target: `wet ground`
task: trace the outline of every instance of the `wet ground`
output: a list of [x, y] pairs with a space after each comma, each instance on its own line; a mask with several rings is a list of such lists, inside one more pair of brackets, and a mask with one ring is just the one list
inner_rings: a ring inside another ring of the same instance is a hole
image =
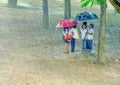
[[48, 34], [48, 32], [52, 32], [51, 30], [49, 31], [42, 29], [38, 17], [41, 18], [38, 11], [37, 10], [19, 9], [14, 9], [1, 6], [0, 7], [1, 12], [0, 15], [0, 85], [120, 85], [120, 63], [119, 59], [114, 59], [107, 62], [106, 65], [98, 65], [93, 63], [96, 59], [96, 54], [83, 55], [80, 51], [78, 51], [74, 54], [64, 54], [62, 48], [63, 50], [63, 44], [61, 44], [59, 40], [55, 39], [57, 41], [53, 42], [54, 31], [52, 34]]

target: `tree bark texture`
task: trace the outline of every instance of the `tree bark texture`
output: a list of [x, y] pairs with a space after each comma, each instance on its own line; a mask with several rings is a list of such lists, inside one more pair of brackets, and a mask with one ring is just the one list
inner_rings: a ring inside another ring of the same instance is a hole
[[70, 19], [71, 17], [71, 0], [63, 0], [65, 1], [64, 4], [64, 18], [66, 19]]

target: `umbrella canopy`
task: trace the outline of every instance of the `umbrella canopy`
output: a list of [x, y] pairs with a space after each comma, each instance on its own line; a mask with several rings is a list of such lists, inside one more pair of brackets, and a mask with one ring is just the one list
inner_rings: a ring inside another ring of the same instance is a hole
[[56, 27], [59, 28], [69, 27], [77, 25], [77, 22], [71, 19], [64, 19], [66, 20], [61, 20], [57, 25]]
[[89, 12], [85, 12], [77, 14], [77, 16], [75, 18], [76, 21], [80, 21], [89, 20], [99, 19], [97, 15], [93, 13]]

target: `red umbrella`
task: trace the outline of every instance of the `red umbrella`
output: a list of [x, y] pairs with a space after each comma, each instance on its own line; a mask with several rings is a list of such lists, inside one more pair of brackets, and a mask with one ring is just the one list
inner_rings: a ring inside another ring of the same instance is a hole
[[56, 27], [59, 28], [69, 27], [77, 25], [77, 22], [71, 19], [64, 19], [66, 20], [61, 20], [57, 25]]

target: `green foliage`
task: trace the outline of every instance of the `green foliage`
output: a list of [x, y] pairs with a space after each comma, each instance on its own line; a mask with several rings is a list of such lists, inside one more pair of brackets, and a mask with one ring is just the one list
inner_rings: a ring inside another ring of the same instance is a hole
[[82, 2], [82, 7], [86, 7], [89, 3], [90, 5], [91, 0], [83, 0], [85, 1], [82, 0], [83, 4]]
[[94, 5], [99, 5], [104, 3], [108, 0], [80, 0], [81, 4], [82, 3], [81, 7], [85, 7], [89, 5], [90, 3], [92, 7]]
[[97, 1], [101, 4], [104, 4], [107, 0], [99, 0]]

